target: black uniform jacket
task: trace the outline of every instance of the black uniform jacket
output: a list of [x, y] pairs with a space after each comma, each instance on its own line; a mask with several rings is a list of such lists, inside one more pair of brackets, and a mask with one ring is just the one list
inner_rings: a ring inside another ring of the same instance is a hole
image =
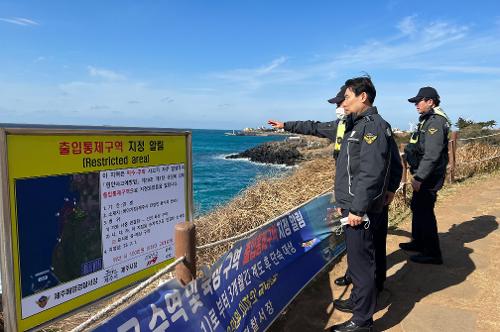
[[[346, 128], [336, 166], [335, 189], [335, 196], [338, 207], [347, 209], [358, 215], [362, 215], [366, 212], [372, 212], [377, 213], [381, 211], [386, 189], [395, 192], [399, 186], [402, 173], [402, 167], [398, 149], [391, 132], [390, 125], [380, 117], [375, 107], [371, 107], [360, 116], [354, 118], [349, 116], [346, 122]], [[286, 122], [284, 129], [291, 132], [329, 138], [331, 141], [335, 140], [338, 121], [329, 122], [297, 121], [295, 122]]]
[[[405, 149], [405, 155], [412, 151], [420, 161], [417, 168], [411, 167], [410, 170], [414, 177], [418, 181], [424, 181], [430, 178], [439, 178], [445, 175], [448, 162], [448, 136], [450, 128], [449, 124], [446, 118], [440, 115], [435, 114], [433, 110], [421, 115], [419, 119], [421, 123], [425, 119], [423, 125], [412, 135], [418, 135], [418, 141], [407, 145]], [[416, 144], [412, 150], [411, 144]]]

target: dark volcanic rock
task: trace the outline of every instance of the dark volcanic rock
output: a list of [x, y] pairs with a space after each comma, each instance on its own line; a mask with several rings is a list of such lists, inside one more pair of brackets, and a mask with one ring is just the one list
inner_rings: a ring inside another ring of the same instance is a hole
[[302, 154], [298, 151], [296, 143], [284, 142], [267, 142], [238, 154], [227, 156], [226, 159], [249, 158], [251, 161], [264, 163], [279, 164], [294, 165], [298, 161], [303, 160]]

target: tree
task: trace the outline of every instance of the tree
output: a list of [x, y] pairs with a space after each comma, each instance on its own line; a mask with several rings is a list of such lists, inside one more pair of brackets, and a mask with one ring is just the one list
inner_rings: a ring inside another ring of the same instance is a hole
[[486, 129], [495, 127], [497, 123], [495, 120], [491, 120], [483, 122], [475, 122], [471, 120], [466, 120], [461, 117], [459, 117], [455, 125], [459, 130], [463, 130], [467, 127], [473, 127], [476, 129]]
[[459, 117], [455, 125], [459, 130], [461, 130], [470, 125], [474, 124], [475, 123], [471, 120], [466, 120], [461, 117]]
[[477, 124], [482, 126], [482, 128], [490, 128], [490, 129], [496, 126], [496, 121], [494, 120], [489, 120], [491, 121], [482, 122], [478, 122]]

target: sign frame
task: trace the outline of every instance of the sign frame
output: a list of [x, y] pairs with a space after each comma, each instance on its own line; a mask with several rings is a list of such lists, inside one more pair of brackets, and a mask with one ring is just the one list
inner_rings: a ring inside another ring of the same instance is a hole
[[[0, 263], [2, 290], [2, 298], [4, 317], [4, 327], [6, 331], [22, 331], [19, 325], [22, 320], [21, 312], [17, 307], [21, 301], [22, 297], [19, 284], [19, 293], [16, 288], [14, 263], [17, 265], [20, 274], [20, 257], [15, 263], [13, 248], [14, 243], [19, 244], [19, 233], [17, 239], [13, 239], [11, 200], [14, 194], [10, 192], [9, 174], [8, 145], [7, 139], [9, 135], [63, 136], [103, 136], [174, 136], [183, 137], [185, 146], [184, 185], [186, 221], [193, 221], [193, 198], [192, 135], [191, 131], [186, 130], [159, 128], [122, 127], [73, 126], [15, 124], [0, 124], [0, 198], [1, 202], [0, 225]], [[40, 328], [68, 316], [73, 313], [80, 311], [109, 297], [114, 293], [127, 289], [130, 284], [108, 292], [101, 297], [72, 308], [67, 312], [55, 316], [27, 329], [32, 330]], [[135, 283], [153, 274], [164, 266], [170, 263], [175, 258], [172, 258], [157, 264], [153, 267], [137, 271], [123, 278], [136, 276]], [[147, 270], [151, 270], [144, 276], [138, 277], [137, 274]], [[84, 293], [73, 299], [75, 299], [88, 293]], [[135, 168], [130, 164], [128, 168]], [[100, 169], [97, 171], [105, 171], [106, 169]], [[143, 165], [147, 167], [153, 165]], [[20, 284], [20, 279], [16, 282]], [[134, 167], [142, 167], [138, 165]]]

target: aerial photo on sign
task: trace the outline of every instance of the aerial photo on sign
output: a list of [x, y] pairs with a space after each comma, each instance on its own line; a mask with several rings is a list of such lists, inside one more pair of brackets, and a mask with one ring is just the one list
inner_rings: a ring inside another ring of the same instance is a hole
[[20, 252], [20, 268], [23, 303], [23, 317], [27, 317], [49, 307], [55, 306], [97, 288], [173, 257], [173, 224], [185, 219], [185, 201], [182, 194], [184, 181], [184, 166], [180, 164], [113, 170], [98, 172], [23, 179], [16, 180], [16, 191]]

